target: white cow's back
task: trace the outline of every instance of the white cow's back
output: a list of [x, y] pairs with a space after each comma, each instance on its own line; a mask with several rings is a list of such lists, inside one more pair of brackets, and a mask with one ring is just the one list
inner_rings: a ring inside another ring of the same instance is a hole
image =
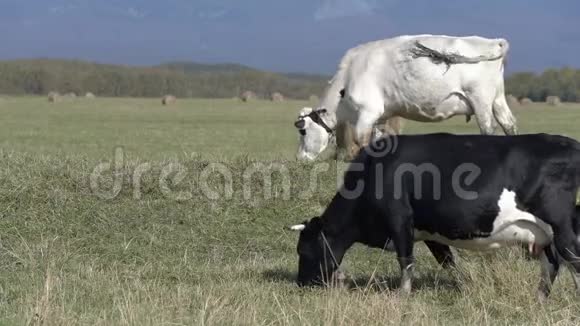
[[[472, 90], [496, 95], [498, 88], [503, 92], [503, 60], [485, 61], [474, 64], [452, 64], [438, 63], [427, 57], [414, 57], [413, 51], [416, 47], [417, 42], [432, 49], [445, 54], [453, 53], [468, 57], [490, 56], [496, 57], [509, 47], [504, 39], [488, 39], [476, 36], [462, 37], [426, 35], [403, 36], [367, 43], [354, 48], [345, 55], [346, 60], [345, 87], [350, 104], [338, 109], [339, 120], [343, 118], [356, 125], [360, 110], [368, 110], [383, 111], [378, 114], [384, 118], [397, 114], [410, 119], [422, 121], [439, 121], [455, 114], [470, 114], [471, 107], [463, 99]], [[433, 114], [428, 110], [435, 110], [442, 102], [444, 107], [441, 115]], [[456, 98], [450, 98], [450, 94], [457, 94]], [[345, 109], [352, 112], [339, 112]]]

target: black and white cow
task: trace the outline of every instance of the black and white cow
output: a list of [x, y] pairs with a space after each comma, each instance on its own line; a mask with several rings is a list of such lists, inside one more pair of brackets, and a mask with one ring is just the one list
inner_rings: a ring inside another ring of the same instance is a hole
[[440, 244], [439, 254], [448, 252], [449, 246], [471, 250], [490, 250], [512, 245], [528, 245], [541, 257], [542, 277], [538, 292], [541, 299], [547, 298], [561, 263], [566, 263], [573, 273], [576, 288], [580, 293], [580, 240], [577, 236], [580, 221], [577, 220], [576, 194], [580, 184], [580, 143], [562, 136], [543, 134], [531, 134], [514, 136], [470, 135], [440, 134], [397, 136], [398, 148], [390, 153], [382, 153], [384, 137], [361, 150], [345, 174], [343, 184], [321, 216], [291, 227], [301, 231], [297, 248], [299, 256], [297, 283], [301, 286], [326, 283], [339, 266], [346, 251], [355, 243], [361, 243], [371, 247], [384, 248], [386, 242], [393, 240], [401, 270], [401, 289], [410, 293], [414, 242], [429, 241]]

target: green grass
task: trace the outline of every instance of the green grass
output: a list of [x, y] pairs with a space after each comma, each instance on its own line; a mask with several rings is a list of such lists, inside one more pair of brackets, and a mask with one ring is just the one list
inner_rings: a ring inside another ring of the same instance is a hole
[[[398, 267], [394, 255], [358, 246], [348, 253], [344, 264], [354, 289], [306, 290], [295, 288], [293, 281], [297, 265], [296, 247], [297, 236], [282, 227], [319, 214], [335, 192], [337, 171], [344, 167], [329, 163], [328, 170], [311, 179], [313, 166], [294, 162], [297, 138], [292, 122], [304, 102], [269, 103], [265, 102], [242, 103], [231, 100], [184, 100], [172, 107], [162, 107], [157, 99], [99, 99], [50, 104], [43, 98], [0, 98], [0, 324], [90, 325], [270, 324], [551, 324], [572, 325], [580, 323], [580, 304], [567, 271], [562, 271], [549, 301], [542, 306], [534, 300], [540, 266], [521, 258], [517, 250], [502, 250], [489, 254], [460, 252], [460, 270], [453, 274], [440, 269], [422, 244], [418, 244], [415, 287], [410, 298], [401, 297], [396, 290]], [[551, 132], [580, 138], [580, 106], [554, 108], [539, 106], [516, 110], [521, 132]], [[463, 133], [478, 132], [475, 123], [456, 118], [443, 123], [407, 123], [405, 133], [448, 131]], [[115, 174], [106, 170], [99, 180], [103, 191], [120, 190], [112, 200], [99, 197], [91, 185], [91, 174], [99, 163], [110, 162], [117, 146], [123, 148], [123, 160]], [[286, 198], [283, 174], [273, 173], [271, 198], [261, 192], [268, 184], [256, 174], [244, 182], [244, 172], [252, 167], [263, 172], [272, 163], [286, 166], [291, 193]], [[217, 172], [221, 168], [231, 172], [232, 198], [224, 198], [227, 188]], [[144, 170], [136, 192], [134, 170]], [[254, 195], [245, 197], [244, 186], [250, 185]], [[220, 198], [205, 196], [212, 189]], [[174, 174], [176, 165], [182, 169], [183, 175]], [[312, 181], [316, 192], [306, 191]]]
[[305, 106], [308, 102], [294, 102], [290, 105], [279, 105], [269, 102], [244, 103], [236, 100], [202, 100], [180, 101], [175, 106], [163, 107], [159, 99], [99, 99], [95, 101], [77, 100], [72, 102], [52, 104], [36, 98], [11, 98], [0, 102], [0, 113], [2, 117], [1, 144], [3, 149], [48, 154], [78, 154], [99, 159], [112, 154], [114, 146], [123, 146], [128, 153], [148, 159], [160, 159], [195, 153], [210, 157], [230, 157], [243, 154], [272, 159], [283, 155], [290, 158], [296, 146], [296, 132], [290, 128], [297, 114], [297, 106]]

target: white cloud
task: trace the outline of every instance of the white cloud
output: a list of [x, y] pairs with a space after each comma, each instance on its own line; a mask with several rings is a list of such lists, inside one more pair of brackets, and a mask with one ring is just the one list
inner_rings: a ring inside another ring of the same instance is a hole
[[373, 0], [323, 0], [321, 6], [318, 7], [314, 15], [315, 20], [321, 20], [337, 18], [350, 16], [367, 15], [373, 13], [377, 6], [376, 2]]
[[215, 19], [219, 19], [225, 16], [228, 12], [228, 10], [224, 9], [218, 9], [214, 10], [210, 10], [200, 11], [197, 16], [201, 19], [205, 19], [210, 20]]
[[147, 16], [147, 12], [143, 11], [133, 7], [129, 7], [127, 11], [127, 15], [133, 18], [139, 19], [144, 18]]
[[54, 6], [49, 8], [49, 13], [55, 15], [63, 15], [78, 8], [78, 6], [74, 4], [66, 4], [68, 5]]

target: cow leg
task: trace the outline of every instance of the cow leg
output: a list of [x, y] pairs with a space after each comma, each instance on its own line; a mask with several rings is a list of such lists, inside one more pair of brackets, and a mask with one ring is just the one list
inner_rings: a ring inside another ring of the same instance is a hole
[[394, 116], [386, 120], [385, 129], [387, 130], [394, 135], [399, 135], [403, 133], [404, 123], [404, 119], [398, 116]]
[[568, 266], [572, 273], [578, 295], [580, 295], [580, 246], [576, 240], [576, 236], [572, 229], [566, 225], [561, 228], [554, 229], [554, 241], [558, 253], [563, 259]]
[[413, 255], [414, 237], [412, 226], [412, 217], [395, 217], [390, 219], [397, 224], [399, 224], [392, 228], [393, 239], [401, 272], [400, 290], [405, 294], [410, 294], [412, 286], [412, 279], [414, 259]]
[[367, 145], [371, 139], [371, 136], [373, 132], [374, 122], [373, 116], [365, 113], [361, 113], [361, 115], [358, 120], [355, 126], [355, 141], [359, 147], [363, 147]]
[[484, 135], [492, 135], [494, 132], [493, 121], [492, 104], [490, 100], [487, 100], [488, 97], [483, 94], [473, 93], [465, 97], [469, 100], [469, 101], [473, 109], [478, 125], [480, 129], [480, 133]]
[[336, 130], [336, 140], [337, 144], [336, 155], [337, 160], [346, 161], [350, 161], [355, 158], [358, 154], [360, 150], [360, 145], [356, 141], [355, 130], [351, 123], [347, 122], [343, 122], [338, 124]]
[[550, 245], [545, 247], [540, 257], [541, 269], [541, 278], [538, 290], [538, 299], [541, 301], [545, 301], [549, 295], [554, 281], [558, 273], [559, 268], [560, 264], [560, 260], [555, 250], [554, 245]]
[[351, 145], [353, 139], [352, 132], [352, 126], [347, 122], [338, 122], [335, 130], [336, 136], [336, 154], [337, 160], [346, 160], [347, 152]]
[[381, 117], [376, 122], [378, 127], [381, 127], [382, 134], [385, 134], [390, 136], [402, 134], [404, 125], [404, 119], [399, 116], [393, 116], [385, 120], [385, 117]]
[[[336, 150], [336, 156], [337, 160], [350, 161], [356, 157], [360, 150], [361, 146], [357, 141], [357, 137], [354, 129], [351, 123], [347, 122], [342, 122], [337, 124], [336, 131], [336, 141], [337, 145]], [[368, 136], [370, 137], [370, 133]]]
[[506, 135], [517, 135], [516, 119], [513, 115], [506, 100], [504, 95], [502, 94], [495, 99], [493, 105], [493, 113], [495, 118], [502, 128]]
[[397, 257], [400, 267], [401, 273], [400, 290], [405, 294], [410, 294], [412, 286], [412, 280], [414, 260], [413, 253], [413, 241], [409, 242], [405, 241], [398, 246], [395, 244], [397, 253]]
[[439, 264], [444, 268], [452, 268], [456, 267], [454, 258], [449, 246], [445, 245], [432, 241], [425, 241], [426, 245], [433, 255]]
[[542, 220], [550, 224], [553, 232], [553, 245], [555, 248], [555, 252], [561, 260], [561, 263], [567, 264], [573, 274], [576, 285], [576, 291], [580, 296], [580, 282], [576, 281], [580, 276], [580, 243], [578, 243], [574, 224], [576, 220], [575, 211], [576, 192], [577, 186], [573, 185], [574, 192], [564, 186], [561, 188], [548, 188], [541, 193], [542, 198], [549, 198], [541, 203], [541, 211], [536, 213]]
[[[353, 122], [354, 126], [354, 132], [355, 142], [359, 148], [368, 145], [375, 125], [384, 112], [384, 100], [379, 89], [371, 87], [365, 87], [364, 89], [354, 90], [346, 92], [345, 96], [341, 102], [346, 103], [339, 108], [342, 110], [341, 117]], [[338, 111], [337, 118], [339, 118]]]
[[575, 269], [570, 265], [567, 266], [572, 274], [572, 277], [574, 282], [577, 294], [578, 295], [580, 296], [580, 273], [578, 273], [576, 269]]
[[368, 145], [372, 139], [374, 133], [375, 133], [372, 127], [370, 129], [365, 132], [360, 133], [360, 135], [358, 132], [355, 141], [357, 146], [356, 150], [356, 154], [362, 148]]
[[492, 119], [492, 128], [494, 132], [495, 135], [495, 131], [498, 129], [499, 125], [497, 121], [497, 119]]
[[350, 97], [344, 97], [339, 101], [336, 113], [336, 119], [337, 123], [336, 128], [336, 134], [337, 152], [336, 154], [337, 160], [346, 161], [350, 161], [358, 154], [359, 150], [358, 146], [355, 141], [356, 136], [354, 123], [356, 120], [358, 110], [354, 108], [354, 103], [350, 102]]

